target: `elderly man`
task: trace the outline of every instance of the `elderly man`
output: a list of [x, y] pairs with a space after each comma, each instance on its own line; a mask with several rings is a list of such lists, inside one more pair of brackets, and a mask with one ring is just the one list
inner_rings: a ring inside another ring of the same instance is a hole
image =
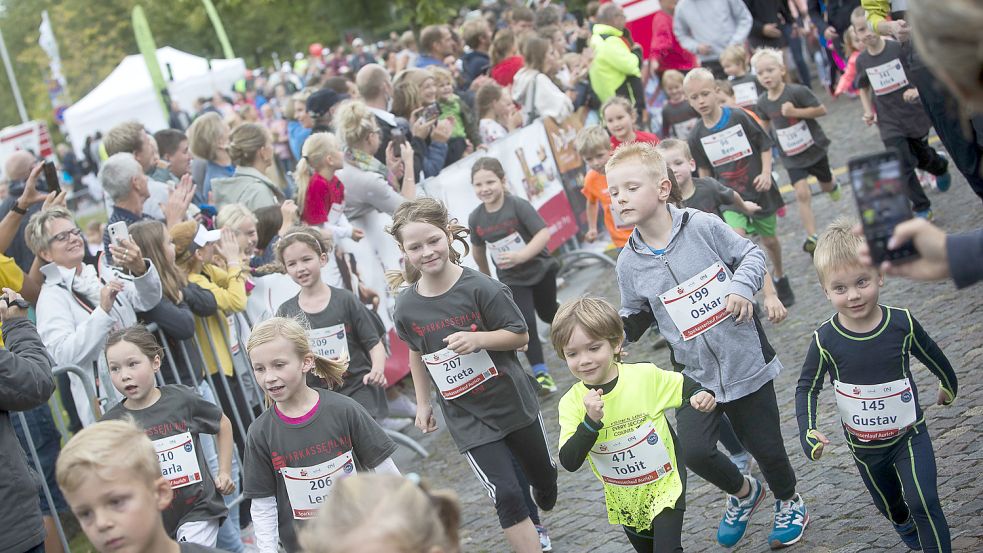
[[424, 68], [433, 65], [445, 67], [444, 59], [448, 56], [454, 53], [455, 45], [455, 41], [452, 34], [446, 25], [431, 25], [426, 27], [421, 31], [420, 38], [420, 53], [415, 62], [415, 66], [419, 68]]
[[15, 235], [10, 245], [3, 253], [7, 256], [14, 259], [16, 263], [25, 274], [29, 272], [35, 256], [26, 245], [24, 237], [24, 230], [31, 215], [39, 211], [41, 207], [40, 203], [23, 206], [19, 200], [25, 188], [25, 184], [33, 168], [37, 161], [34, 155], [27, 151], [19, 150], [10, 155], [4, 165], [4, 174], [10, 183], [10, 194], [0, 205], [0, 221], [12, 210], [22, 217]]
[[742, 0], [680, 0], [674, 12], [674, 31], [678, 40], [685, 48], [698, 56], [703, 66], [709, 70], [719, 79], [726, 79], [719, 61], [720, 53], [730, 45], [743, 44], [751, 31], [753, 20], [749, 10]]
[[[108, 132], [103, 141], [108, 157], [120, 153], [130, 153], [139, 164], [143, 173], [149, 175], [155, 170], [158, 157], [153, 139], [146, 131], [141, 123], [132, 120], [117, 125]], [[148, 183], [149, 194], [141, 210], [154, 219], [167, 222], [169, 228], [184, 219], [194, 191], [189, 179], [184, 179], [172, 192], [166, 183], [150, 179]]]
[[139, 221], [154, 218], [143, 211], [146, 201], [150, 197], [149, 184], [149, 179], [144, 172], [142, 166], [132, 154], [126, 153], [118, 153], [111, 156], [103, 165], [99, 174], [101, 184], [114, 205], [107, 224], [103, 239], [106, 258], [107, 263], [113, 262], [109, 256], [109, 226], [118, 222], [125, 222], [127, 226]]
[[595, 94], [601, 103], [616, 95], [626, 97], [634, 104], [639, 115], [644, 114], [644, 97], [642, 84], [640, 79], [641, 49], [637, 44], [632, 44], [630, 34], [625, 30], [626, 18], [624, 12], [615, 2], [602, 4], [597, 13], [597, 22], [594, 26], [590, 44], [596, 54], [589, 68], [590, 83]]

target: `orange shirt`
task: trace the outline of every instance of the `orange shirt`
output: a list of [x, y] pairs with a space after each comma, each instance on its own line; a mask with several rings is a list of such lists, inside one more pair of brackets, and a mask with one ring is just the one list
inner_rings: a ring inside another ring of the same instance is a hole
[[621, 227], [617, 226], [611, 207], [611, 199], [609, 194], [605, 175], [589, 169], [585, 177], [582, 192], [588, 201], [599, 202], [603, 210], [604, 223], [615, 246], [619, 248], [624, 247], [634, 227]]

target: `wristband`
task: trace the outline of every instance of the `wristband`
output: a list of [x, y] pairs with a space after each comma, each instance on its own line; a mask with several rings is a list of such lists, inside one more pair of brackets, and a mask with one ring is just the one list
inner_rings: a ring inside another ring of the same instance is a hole
[[27, 214], [27, 210], [20, 207], [19, 206], [15, 201], [11, 206], [10, 210], [21, 215], [25, 215]]

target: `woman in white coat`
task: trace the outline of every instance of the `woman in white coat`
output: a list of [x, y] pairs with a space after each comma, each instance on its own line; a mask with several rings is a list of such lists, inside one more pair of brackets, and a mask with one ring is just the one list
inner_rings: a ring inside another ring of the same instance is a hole
[[573, 104], [571, 100], [551, 78], [559, 68], [560, 60], [548, 40], [530, 35], [521, 46], [524, 65], [515, 75], [512, 86], [512, 97], [515, 102], [521, 105], [524, 123], [529, 124], [538, 118], [548, 116], [559, 122], [573, 113]]
[[[97, 363], [104, 350], [106, 337], [113, 329], [131, 326], [137, 322], [135, 311], [149, 311], [160, 302], [162, 294], [161, 280], [153, 264], [143, 257], [139, 247], [127, 239], [119, 246], [110, 245], [112, 257], [127, 274], [118, 275], [107, 269], [106, 284], [102, 283], [94, 266], [82, 264], [85, 248], [81, 233], [70, 212], [63, 208], [54, 208], [34, 215], [27, 225], [25, 236], [29, 248], [46, 263], [41, 269], [45, 278], [36, 307], [38, 332], [56, 365], [73, 364], [91, 372], [94, 382], [97, 378]], [[71, 391], [81, 423], [85, 426], [96, 421], [80, 378], [70, 373]]]

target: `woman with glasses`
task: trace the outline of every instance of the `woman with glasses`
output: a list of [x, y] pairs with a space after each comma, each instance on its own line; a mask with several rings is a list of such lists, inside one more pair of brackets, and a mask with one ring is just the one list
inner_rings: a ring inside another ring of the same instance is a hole
[[[81, 231], [76, 225], [70, 212], [59, 207], [37, 213], [29, 221], [25, 233], [27, 243], [33, 253], [46, 263], [41, 269], [45, 278], [37, 304], [37, 324], [40, 335], [56, 365], [76, 364], [85, 370], [92, 370], [93, 381], [97, 380], [94, 365], [103, 353], [106, 337], [113, 329], [131, 326], [137, 322], [136, 311], [149, 311], [161, 301], [162, 285], [156, 269], [150, 259], [145, 259], [139, 247], [130, 240], [124, 240], [118, 245], [110, 245], [111, 253], [121, 271], [107, 270], [101, 277], [92, 265], [82, 264], [86, 251]], [[84, 426], [96, 422], [88, 398], [79, 377], [70, 373], [71, 389], [80, 420]]]

